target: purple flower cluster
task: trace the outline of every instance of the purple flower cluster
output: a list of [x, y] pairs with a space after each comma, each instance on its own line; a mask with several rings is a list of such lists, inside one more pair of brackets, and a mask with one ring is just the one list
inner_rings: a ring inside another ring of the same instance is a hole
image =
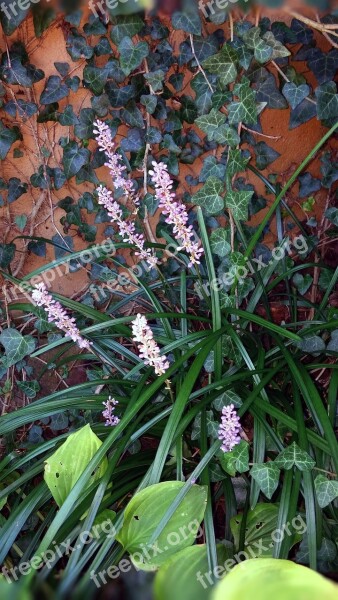
[[241, 442], [240, 432], [242, 431], [240, 423], [240, 419], [236, 412], [235, 408], [233, 404], [224, 407], [222, 411], [221, 423], [218, 432], [218, 437], [222, 442], [221, 448], [223, 452], [230, 452], [237, 445]]
[[120, 419], [114, 414], [115, 408], [119, 403], [114, 399], [110, 396], [109, 397], [109, 398], [106, 402], [102, 402], [106, 409], [102, 413], [103, 416], [106, 420], [105, 426], [115, 426], [119, 424], [120, 423]]
[[193, 241], [195, 237], [193, 227], [188, 225], [188, 213], [183, 203], [174, 200], [176, 196], [172, 191], [173, 183], [169, 175], [167, 166], [162, 162], [159, 163], [153, 162], [153, 170], [149, 171], [156, 190], [156, 197], [159, 201], [159, 205], [165, 215], [167, 214], [166, 223], [173, 225], [173, 232], [179, 244], [178, 250], [185, 250], [188, 254], [190, 258], [190, 267], [196, 264], [200, 264], [200, 259], [203, 254], [203, 250], [198, 242]]
[[60, 303], [53, 299], [53, 298], [48, 292], [44, 283], [37, 284], [32, 294], [32, 298], [36, 305], [44, 308], [48, 315], [48, 322], [53, 323], [69, 337], [83, 349], [90, 349], [90, 342], [86, 340], [81, 336], [76, 324], [75, 319], [68, 316], [68, 315]]
[[[125, 220], [120, 206], [113, 198], [113, 193], [105, 187], [101, 185], [98, 189], [98, 202], [105, 207], [112, 221], [118, 225], [120, 235], [122, 236], [124, 242], [128, 242], [137, 247], [136, 255], [147, 262], [151, 268], [155, 267], [158, 263], [158, 259], [153, 254], [150, 249], [145, 249], [145, 239], [143, 235], [136, 232], [135, 224], [131, 221]], [[115, 189], [121, 189], [126, 197], [132, 198], [135, 205], [139, 204], [139, 199], [136, 195], [132, 181], [124, 177], [124, 173], [126, 168], [121, 162], [120, 156], [114, 152], [114, 143], [112, 139], [111, 132], [107, 124], [98, 120], [94, 124], [95, 128], [94, 131], [100, 150], [106, 154], [108, 158], [108, 162], [104, 165], [108, 167], [113, 183]]]
[[152, 330], [150, 328], [145, 317], [140, 314], [138, 314], [136, 318], [132, 323], [133, 339], [138, 345], [140, 356], [144, 361], [145, 365], [149, 365], [154, 367], [155, 373], [159, 376], [163, 375], [168, 369], [170, 365], [165, 355], [160, 356], [160, 350], [154, 339]]

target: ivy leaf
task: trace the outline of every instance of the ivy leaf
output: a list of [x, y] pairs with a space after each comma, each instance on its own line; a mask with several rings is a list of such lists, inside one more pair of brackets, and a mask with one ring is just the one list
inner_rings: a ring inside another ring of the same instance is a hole
[[132, 127], [138, 127], [142, 129], [145, 125], [144, 124], [143, 116], [141, 112], [134, 101], [130, 101], [127, 105], [124, 110], [121, 111], [121, 117], [123, 121]]
[[207, 134], [209, 141], [213, 141], [215, 135], [220, 126], [226, 122], [226, 116], [217, 110], [213, 108], [209, 114], [198, 117], [195, 122], [200, 129]]
[[282, 92], [284, 96], [287, 100], [291, 108], [294, 109], [308, 96], [309, 96], [310, 90], [309, 86], [306, 84], [302, 84], [298, 86], [292, 82], [287, 82], [283, 87]]
[[291, 111], [289, 129], [291, 130], [307, 122], [316, 116], [317, 113], [316, 104], [312, 103], [305, 99], [294, 109]]
[[242, 171], [244, 171], [250, 159], [245, 157], [240, 149], [235, 148], [229, 150], [228, 156], [227, 169], [227, 173], [228, 177], [232, 178], [236, 174]]
[[276, 39], [274, 35], [271, 31], [268, 31], [261, 37], [269, 44], [272, 49], [272, 55], [271, 59], [274, 60], [278, 58], [282, 58], [287, 57], [291, 55], [291, 53], [281, 42]]
[[69, 90], [67, 86], [62, 82], [60, 76], [50, 76], [47, 81], [45, 88], [41, 95], [40, 100], [41, 103], [47, 105], [56, 102], [69, 95]]
[[64, 147], [63, 158], [63, 165], [65, 174], [68, 180], [75, 175], [80, 171], [82, 167], [88, 163], [90, 159], [90, 151], [84, 148], [80, 148], [75, 141], [71, 141]]
[[95, 114], [93, 109], [89, 108], [83, 108], [80, 112], [78, 120], [78, 124], [75, 125], [74, 130], [75, 136], [82, 140], [91, 138], [93, 135], [93, 123], [95, 118]]
[[227, 452], [222, 454], [220, 458], [220, 463], [224, 471], [230, 475], [231, 477], [235, 477], [236, 473], [241, 473], [249, 471], [249, 445], [246, 441], [242, 440], [231, 452]]
[[330, 480], [323, 475], [318, 475], [315, 479], [315, 489], [318, 503], [321, 508], [325, 508], [327, 506], [338, 497], [338, 481], [334, 480]]
[[257, 124], [257, 109], [255, 99], [255, 91], [250, 88], [249, 81], [244, 81], [244, 77], [241, 83], [236, 85], [233, 92], [239, 96], [239, 102], [233, 102], [229, 104], [228, 109], [229, 113], [228, 116], [230, 124], [238, 124], [241, 122], [248, 124]]
[[152, 115], [155, 111], [157, 106], [158, 100], [157, 96], [155, 95], [142, 95], [140, 99], [141, 100], [141, 104], [145, 106], [147, 113]]
[[189, 9], [187, 9], [183, 12], [175, 12], [172, 16], [172, 26], [177, 30], [182, 30], [195, 35], [201, 35], [201, 20], [196, 6], [196, 11], [194, 9], [189, 7]]
[[218, 397], [213, 401], [213, 405], [215, 409], [221, 412], [223, 408], [232, 404], [233, 404], [235, 408], [240, 408], [243, 403], [240, 397], [232, 390], [227, 390]]
[[277, 457], [274, 462], [275, 465], [286, 470], [290, 470], [295, 466], [301, 471], [311, 471], [315, 465], [315, 462], [308, 453], [300, 449], [298, 445], [294, 442], [282, 451]]
[[91, 65], [86, 65], [83, 72], [83, 78], [86, 85], [96, 96], [100, 95], [104, 90], [107, 80], [108, 75], [108, 71], [102, 67], [98, 67]]
[[144, 25], [142, 19], [137, 15], [122, 15], [115, 18], [116, 23], [113, 27], [111, 33], [111, 38], [113, 42], [117, 45], [121, 42], [124, 37], [132, 37], [140, 32]]
[[321, 352], [325, 352], [326, 346], [324, 341], [321, 337], [314, 335], [303, 337], [301, 342], [297, 343], [300, 349], [305, 353], [309, 354], [313, 354], [319, 356]]
[[141, 63], [149, 54], [149, 47], [147, 42], [139, 42], [135, 45], [130, 37], [124, 37], [121, 41], [118, 47], [120, 54], [120, 64], [122, 69], [126, 76], [130, 75]]
[[3, 330], [0, 336], [0, 343], [4, 346], [6, 355], [2, 359], [2, 363], [5, 368], [8, 368], [18, 363], [25, 357], [31, 354], [34, 350], [36, 346], [36, 340], [31, 336], [23, 336], [15, 329], [10, 328]]
[[62, 113], [59, 114], [59, 119], [58, 117], [59, 123], [63, 126], [71, 126], [75, 125], [79, 123], [79, 118], [75, 115], [74, 110], [72, 105], [67, 105]]
[[145, 74], [144, 77], [149, 84], [152, 88], [154, 92], [160, 91], [163, 89], [163, 85], [165, 77], [165, 71], [162, 69], [158, 69], [157, 71], [151, 72]]
[[219, 53], [203, 61], [203, 67], [209, 72], [219, 76], [219, 81], [223, 87], [236, 80], [237, 74], [237, 70], [236, 65], [238, 58], [236, 50], [229, 45], [225, 44], [224, 45]]
[[277, 465], [273, 462], [267, 462], [269, 463], [256, 464], [251, 468], [250, 474], [253, 478], [258, 484], [261, 490], [268, 499], [271, 499], [278, 486], [280, 475], [280, 470]]
[[13, 129], [7, 128], [0, 119], [0, 160], [4, 160], [6, 157], [13, 143], [19, 139], [19, 134], [17, 128], [11, 128]]
[[264, 142], [260, 142], [255, 145], [254, 149], [256, 156], [256, 164], [258, 169], [263, 170], [280, 156], [280, 153], [279, 153], [269, 146]]
[[300, 187], [299, 194], [300, 198], [305, 198], [318, 191], [321, 189], [321, 180], [314, 178], [308, 171], [304, 174], [299, 176]]
[[260, 35], [261, 31], [259, 27], [252, 27], [244, 34], [243, 39], [248, 48], [253, 49], [255, 58], [259, 63], [265, 63], [272, 59], [273, 53], [273, 49], [269, 43], [263, 39]]
[[113, 82], [109, 81], [106, 86], [106, 90], [110, 103], [113, 108], [117, 108], [126, 105], [129, 101], [133, 99], [135, 94], [135, 90], [132, 85], [128, 85], [120, 88]]
[[225, 165], [217, 161], [216, 157], [212, 156], [207, 156], [204, 161], [202, 169], [199, 175], [199, 183], [205, 183], [209, 176], [214, 176], [219, 179], [224, 179], [226, 170]]
[[313, 282], [313, 279], [310, 274], [306, 274], [304, 277], [301, 273], [296, 273], [293, 278], [293, 282], [296, 287], [301, 295], [305, 295], [308, 290], [309, 290]]
[[7, 268], [13, 259], [16, 251], [16, 247], [14, 243], [6, 244], [1, 244], [0, 242], [0, 267], [3, 268]]
[[28, 187], [29, 186], [25, 183], [21, 182], [21, 180], [17, 178], [14, 177], [9, 180], [8, 187], [8, 202], [11, 203], [20, 198], [23, 194], [27, 193]]
[[225, 199], [226, 207], [231, 210], [233, 215], [234, 219], [246, 221], [248, 218], [248, 210], [249, 204], [254, 192], [250, 191], [240, 190], [242, 191], [229, 190], [226, 195]]
[[214, 141], [222, 145], [227, 145], [233, 148], [239, 145], [240, 141], [240, 137], [235, 129], [227, 124], [225, 124], [220, 126], [214, 135]]
[[335, 76], [337, 71], [338, 65], [338, 49], [333, 48], [328, 52], [323, 52], [317, 48], [313, 48], [308, 52], [308, 57], [307, 64], [309, 68], [315, 75], [317, 79], [319, 84], [322, 84], [332, 80]]
[[214, 177], [209, 177], [206, 182], [204, 186], [192, 197], [192, 201], [200, 206], [205, 209], [207, 215], [211, 215], [218, 214], [224, 207], [224, 201], [220, 194], [224, 191], [224, 185], [218, 178]]
[[10, 59], [10, 63], [7, 59], [2, 67], [0, 67], [0, 75], [2, 80], [9, 84], [14, 85], [21, 85], [25, 87], [31, 87], [33, 83], [33, 79], [32, 75], [28, 72], [27, 68], [22, 64], [22, 58], [15, 56]]
[[315, 90], [315, 94], [317, 99], [317, 115], [320, 120], [326, 120], [333, 119], [338, 117], [338, 99], [337, 88], [335, 82], [331, 81], [323, 84]]
[[83, 58], [89, 59], [93, 57], [94, 53], [94, 49], [88, 44], [86, 38], [78, 33], [76, 29], [72, 28], [68, 36], [67, 41], [67, 51], [73, 60], [77, 61]]
[[210, 237], [210, 244], [212, 252], [221, 258], [223, 258], [228, 255], [231, 251], [231, 246], [229, 242], [229, 234], [227, 229], [223, 228], [219, 228], [212, 233]]
[[[279, 109], [287, 108], [287, 103], [283, 95], [282, 95], [277, 87], [275, 77], [264, 69], [266, 73], [263, 80], [258, 80], [254, 79], [257, 85], [256, 88], [256, 100], [259, 102], [264, 102], [268, 108]], [[262, 68], [259, 70], [263, 70]]]

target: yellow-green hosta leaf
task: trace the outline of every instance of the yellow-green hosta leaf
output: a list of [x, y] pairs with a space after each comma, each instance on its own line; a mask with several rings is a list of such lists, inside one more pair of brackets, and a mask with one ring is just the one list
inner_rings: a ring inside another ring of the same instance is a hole
[[338, 586], [321, 575], [310, 569], [287, 560], [271, 559], [250, 559], [236, 566], [216, 587], [212, 595], [212, 600], [252, 600], [253, 594], [256, 600], [305, 600], [335, 600], [338, 596]]
[[[208, 600], [210, 596], [210, 584], [205, 576], [210, 571], [208, 562], [207, 549], [206, 545], [197, 545], [180, 551], [167, 561], [159, 570], [156, 576], [154, 584], [154, 596], [155, 600], [180, 600], [181, 598], [185, 600]], [[225, 561], [232, 558], [232, 551], [219, 543], [217, 550], [218, 565], [224, 570], [223, 564], [227, 562]]]
[[[88, 424], [85, 427], [70, 435], [67, 439], [45, 463], [45, 471], [44, 478], [58, 506], [61, 507], [68, 495], [83, 472], [102, 444], [100, 440], [92, 430]], [[90, 478], [86, 487], [87, 488], [95, 481], [101, 478], [107, 469], [108, 463], [107, 459], [105, 458]]]
[[138, 569], [149, 571], [158, 568], [171, 556], [181, 550], [192, 545], [195, 540], [206, 509], [207, 497], [207, 491], [205, 487], [193, 485], [168, 522], [155, 544], [150, 544], [151, 539], [158, 525], [174, 501], [184, 485], [184, 482], [171, 481], [153, 485], [136, 494], [130, 502], [125, 511], [123, 527], [116, 538], [130, 554], [133, 562]]

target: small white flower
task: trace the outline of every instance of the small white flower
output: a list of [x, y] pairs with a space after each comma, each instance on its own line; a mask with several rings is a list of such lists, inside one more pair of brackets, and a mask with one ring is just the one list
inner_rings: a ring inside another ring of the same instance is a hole
[[157, 375], [161, 376], [169, 369], [170, 365], [165, 355], [161, 356], [159, 348], [154, 340], [153, 333], [149, 326], [145, 317], [140, 314], [138, 314], [136, 318], [132, 323], [133, 339], [138, 345], [140, 356], [144, 361], [145, 365], [153, 366]]

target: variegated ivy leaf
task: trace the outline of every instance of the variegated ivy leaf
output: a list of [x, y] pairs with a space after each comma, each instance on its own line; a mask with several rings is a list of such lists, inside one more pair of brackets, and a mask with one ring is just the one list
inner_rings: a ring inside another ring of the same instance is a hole
[[318, 475], [315, 479], [315, 489], [318, 503], [321, 508], [324, 508], [330, 504], [334, 500], [338, 497], [338, 480], [330, 480], [323, 475]]
[[272, 49], [272, 55], [271, 59], [274, 60], [278, 58], [282, 58], [287, 57], [291, 55], [291, 52], [280, 42], [276, 39], [274, 35], [271, 31], [268, 31], [261, 37], [269, 44]]
[[232, 178], [236, 174], [240, 172], [244, 171], [247, 165], [250, 160], [250, 157], [245, 157], [240, 149], [235, 148], [231, 148], [228, 154], [227, 169], [227, 173], [228, 177]]
[[282, 92], [284, 96], [287, 100], [291, 108], [294, 109], [308, 96], [310, 92], [310, 87], [306, 84], [302, 84], [298, 86], [292, 82], [287, 82], [283, 87]]
[[209, 141], [213, 141], [215, 134], [220, 127], [226, 122], [226, 116], [217, 110], [213, 108], [209, 113], [209, 114], [198, 117], [195, 121], [196, 125], [204, 132], [206, 133]]
[[249, 204], [254, 192], [242, 190], [242, 191], [229, 190], [226, 195], [225, 199], [226, 207], [232, 211], [233, 217], [237, 220], [241, 220], [246, 221], [248, 218], [248, 210]]
[[270, 44], [261, 37], [261, 31], [259, 27], [252, 27], [247, 31], [243, 37], [246, 44], [249, 48], [254, 50], [254, 55], [256, 60], [260, 63], [265, 63], [272, 59], [273, 53], [273, 49]]
[[274, 462], [275, 465], [286, 470], [290, 470], [295, 466], [302, 471], [308, 471], [312, 470], [316, 463], [307, 452], [303, 450], [294, 442], [280, 453]]
[[220, 457], [220, 463], [224, 471], [233, 477], [238, 473], [242, 473], [249, 470], [249, 443], [243, 440], [230, 452], [223, 453]]
[[335, 82], [331, 81], [321, 85], [315, 90], [315, 94], [317, 99], [317, 114], [319, 119], [324, 120], [333, 119], [338, 117], [338, 100], [337, 87]]
[[233, 361], [236, 365], [240, 365], [242, 361], [242, 357], [240, 352], [233, 340], [230, 336], [224, 335], [222, 338], [222, 353], [223, 357]]
[[255, 464], [251, 469], [250, 473], [253, 478], [258, 484], [261, 490], [268, 499], [271, 499], [278, 486], [280, 475], [280, 470], [277, 465], [273, 462], [267, 462], [269, 463]]
[[228, 255], [231, 251], [231, 246], [229, 242], [229, 230], [224, 228], [219, 228], [212, 233], [210, 237], [210, 244], [212, 252], [218, 256], [222, 258]]
[[219, 298], [221, 309], [231, 308], [235, 308], [236, 306], [236, 297], [228, 294], [223, 290], [222, 289], [219, 293]]
[[219, 53], [206, 59], [203, 63], [203, 67], [210, 73], [218, 75], [219, 77], [220, 84], [224, 87], [230, 83], [234, 82], [237, 76], [237, 71], [236, 64], [238, 60], [236, 49], [224, 43], [224, 45]]
[[237, 408], [241, 407], [243, 403], [240, 397], [235, 392], [231, 390], [227, 390], [214, 400], [213, 405], [216, 410], [221, 411], [225, 407], [231, 405], [229, 404], [233, 404], [235, 408]]
[[258, 115], [255, 91], [251, 88], [248, 80], [244, 76], [241, 83], [234, 86], [234, 95], [238, 96], [239, 100], [233, 102], [228, 105], [228, 117], [230, 125], [238, 124], [241, 122], [248, 124], [256, 124]]
[[224, 201], [220, 194], [223, 193], [224, 185], [218, 178], [214, 177], [209, 177], [206, 182], [204, 186], [193, 196], [192, 201], [202, 207], [205, 211], [207, 215], [215, 215], [222, 211], [224, 207]]

